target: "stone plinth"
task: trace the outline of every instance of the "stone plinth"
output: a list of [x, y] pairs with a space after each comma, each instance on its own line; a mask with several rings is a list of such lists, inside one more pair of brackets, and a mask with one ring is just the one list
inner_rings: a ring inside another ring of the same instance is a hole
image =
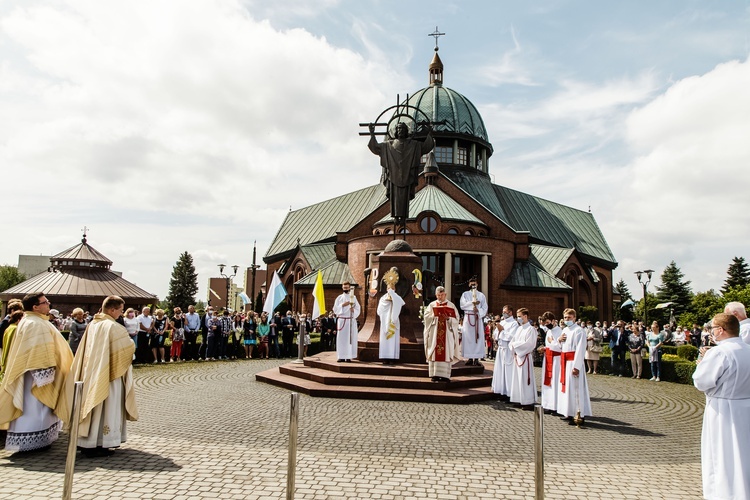
[[385, 285], [382, 281], [383, 275], [395, 266], [399, 273], [399, 280], [395, 289], [405, 302], [399, 317], [400, 323], [400, 335], [401, 341], [399, 361], [409, 363], [425, 363], [425, 357], [423, 339], [423, 325], [419, 317], [420, 308], [423, 304], [423, 298], [415, 298], [411, 289], [414, 282], [413, 269], [422, 270], [422, 259], [414, 254], [410, 246], [404, 240], [395, 240], [386, 247], [384, 251], [373, 258], [372, 269], [378, 269], [378, 293], [373, 297], [367, 294], [364, 307], [365, 317], [365, 322], [359, 333], [359, 343], [358, 356], [361, 361], [379, 361], [379, 353], [380, 319], [377, 314], [378, 301], [385, 292]]

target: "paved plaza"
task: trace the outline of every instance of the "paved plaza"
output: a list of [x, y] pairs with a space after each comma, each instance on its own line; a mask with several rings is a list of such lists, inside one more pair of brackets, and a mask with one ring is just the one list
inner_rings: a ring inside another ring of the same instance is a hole
[[[135, 370], [140, 420], [129, 425], [127, 445], [108, 458], [88, 459], [78, 456], [73, 494], [76, 499], [123, 498], [178, 500], [192, 498], [243, 499], [285, 498], [288, 426], [290, 400], [289, 391], [255, 381], [254, 374], [281, 364], [276, 361], [248, 361], [188, 363], [139, 367]], [[354, 498], [412, 499], [534, 498], [533, 412], [518, 410], [499, 402], [459, 405], [330, 399], [301, 396], [296, 499]], [[700, 435], [704, 396], [691, 386], [597, 375], [589, 378], [594, 414], [580, 430], [554, 417], [545, 415], [545, 497], [559, 499], [586, 498], [678, 499], [701, 498]], [[47, 452], [13, 455], [0, 450], [0, 499], [61, 498], [67, 442], [66, 434]]]

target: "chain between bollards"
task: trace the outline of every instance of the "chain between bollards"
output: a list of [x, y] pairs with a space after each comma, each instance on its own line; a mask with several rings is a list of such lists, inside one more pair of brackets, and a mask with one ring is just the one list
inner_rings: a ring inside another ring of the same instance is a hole
[[296, 454], [298, 430], [299, 400], [299, 393], [292, 392], [291, 396], [289, 430], [288, 459], [287, 474], [287, 492], [286, 496], [287, 500], [293, 500], [295, 491], [296, 461]]
[[543, 407], [539, 404], [534, 404], [534, 432], [535, 454], [535, 496], [536, 500], [543, 500], [544, 496], [544, 462], [543, 439], [543, 418], [544, 414]]
[[62, 499], [67, 500], [71, 499], [74, 472], [76, 456], [81, 400], [82, 396], [83, 382], [75, 382], [74, 396], [70, 419], [69, 441], [66, 461], [64, 482]]

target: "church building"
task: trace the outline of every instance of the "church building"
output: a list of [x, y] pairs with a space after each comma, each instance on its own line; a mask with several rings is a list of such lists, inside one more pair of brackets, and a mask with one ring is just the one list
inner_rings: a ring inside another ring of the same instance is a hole
[[[405, 98], [389, 123], [389, 128], [395, 126], [396, 115], [408, 115], [410, 131], [417, 138], [426, 134], [419, 125], [427, 118], [432, 125], [433, 151], [422, 158], [425, 169], [420, 175], [404, 229], [398, 230], [421, 260], [425, 305], [435, 298], [435, 286], [444, 285], [450, 300], [457, 304], [461, 293], [468, 289], [468, 279], [475, 275], [488, 301], [490, 313], [499, 314], [504, 304], [528, 308], [533, 319], [548, 310], [560, 316], [565, 307], [596, 306], [600, 320], [611, 320], [613, 299], [612, 272], [618, 264], [592, 214], [491, 182], [490, 162], [493, 151], [482, 117], [469, 99], [444, 85], [444, 67], [436, 49], [429, 67], [429, 85]], [[269, 272], [278, 271], [290, 297], [292, 310], [311, 312], [313, 303], [312, 292], [318, 270], [322, 271], [327, 305], [330, 309], [345, 279], [355, 284], [358, 298], [364, 305], [367, 287], [365, 275], [375, 255], [379, 254], [396, 236], [384, 185], [377, 184], [288, 213], [263, 259]], [[364, 142], [361, 154], [370, 155]]]

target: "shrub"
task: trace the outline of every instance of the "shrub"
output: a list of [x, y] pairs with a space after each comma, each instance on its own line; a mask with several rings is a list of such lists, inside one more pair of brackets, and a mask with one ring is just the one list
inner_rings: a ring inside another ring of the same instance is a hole
[[675, 354], [663, 354], [661, 358], [662, 363], [669, 361], [670, 362], [675, 362], [682, 361], [680, 357]]
[[662, 345], [661, 348], [663, 354], [677, 355], [677, 348], [676, 346], [666, 345]]
[[681, 358], [691, 361], [694, 361], [697, 357], [699, 353], [699, 349], [697, 347], [687, 344], [686, 345], [678, 346], [677, 349], [677, 355]]
[[688, 362], [682, 361], [674, 364], [675, 374], [676, 377], [675, 382], [686, 384], [692, 384], [693, 382], [692, 376], [696, 368], [696, 363], [692, 362]]

